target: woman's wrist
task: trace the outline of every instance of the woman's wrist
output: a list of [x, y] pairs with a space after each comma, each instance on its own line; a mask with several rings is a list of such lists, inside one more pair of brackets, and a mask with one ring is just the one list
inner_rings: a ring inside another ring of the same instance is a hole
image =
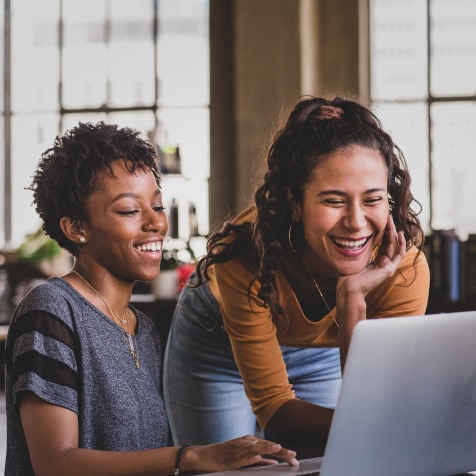
[[179, 466], [179, 470], [180, 474], [185, 473], [196, 472], [200, 472], [201, 468], [199, 464], [200, 460], [197, 455], [197, 450], [201, 447], [196, 445], [184, 445], [180, 448], [185, 447], [182, 451]]
[[[173, 474], [174, 476], [178, 476], [180, 475], [181, 465], [184, 453], [190, 446], [189, 444], [183, 444], [179, 449], [177, 455]], [[184, 466], [184, 464], [182, 464], [182, 469]], [[184, 471], [183, 468], [182, 471]]]

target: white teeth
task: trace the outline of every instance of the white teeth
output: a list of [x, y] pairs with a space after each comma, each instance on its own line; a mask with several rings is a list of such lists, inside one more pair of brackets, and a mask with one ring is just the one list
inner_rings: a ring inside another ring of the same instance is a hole
[[136, 249], [140, 251], [150, 251], [154, 252], [161, 251], [162, 247], [162, 244], [159, 242], [155, 242], [157, 243], [149, 243], [145, 245], [140, 245], [136, 246]]
[[338, 246], [348, 248], [354, 250], [358, 249], [364, 246], [367, 241], [367, 239], [366, 238], [361, 240], [355, 241], [339, 239], [333, 239], [333, 240]]

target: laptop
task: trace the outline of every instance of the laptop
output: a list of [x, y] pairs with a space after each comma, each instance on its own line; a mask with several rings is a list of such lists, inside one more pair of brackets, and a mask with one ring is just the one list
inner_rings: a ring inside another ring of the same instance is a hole
[[368, 320], [359, 322], [354, 330], [340, 392], [325, 451], [323, 457], [302, 460], [298, 468], [285, 464], [245, 468], [238, 470], [211, 473], [215, 476], [268, 476], [317, 474], [321, 476], [448, 476], [476, 471], [476, 311]]

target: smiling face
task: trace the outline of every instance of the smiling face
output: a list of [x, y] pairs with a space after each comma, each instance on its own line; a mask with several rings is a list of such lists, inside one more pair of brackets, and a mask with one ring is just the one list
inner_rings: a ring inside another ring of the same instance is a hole
[[294, 218], [302, 220], [306, 241], [305, 255], [311, 265], [321, 277], [334, 277], [338, 274], [347, 275], [359, 273], [367, 265], [373, 250], [383, 237], [389, 212], [389, 206], [387, 188], [388, 172], [382, 156], [377, 151], [359, 146], [352, 146], [340, 150], [322, 159], [315, 168], [309, 182], [305, 185], [302, 203], [294, 205]]
[[158, 275], [162, 253], [162, 243], [168, 228], [167, 218], [162, 203], [162, 196], [152, 172], [137, 170], [134, 174], [127, 170], [122, 160], [118, 160], [112, 163], [113, 176], [107, 168], [99, 173], [97, 179], [100, 187], [85, 199], [85, 207], [88, 218], [82, 223], [86, 244], [82, 245], [79, 259], [91, 266], [103, 268], [103, 272], [108, 272], [125, 281], [150, 281]]

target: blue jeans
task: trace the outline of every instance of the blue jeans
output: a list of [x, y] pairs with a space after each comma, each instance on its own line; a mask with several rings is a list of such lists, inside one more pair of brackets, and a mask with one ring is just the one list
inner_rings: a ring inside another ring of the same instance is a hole
[[[256, 420], [244, 390], [243, 383], [235, 362], [228, 336], [225, 330], [218, 303], [210, 291], [207, 284], [194, 288], [184, 288], [178, 301], [167, 342], [164, 364], [164, 394], [174, 444], [209, 444], [256, 432]], [[287, 368], [289, 379], [298, 398], [334, 409], [341, 382], [341, 373], [339, 352], [337, 348], [325, 349], [281, 347]]]

